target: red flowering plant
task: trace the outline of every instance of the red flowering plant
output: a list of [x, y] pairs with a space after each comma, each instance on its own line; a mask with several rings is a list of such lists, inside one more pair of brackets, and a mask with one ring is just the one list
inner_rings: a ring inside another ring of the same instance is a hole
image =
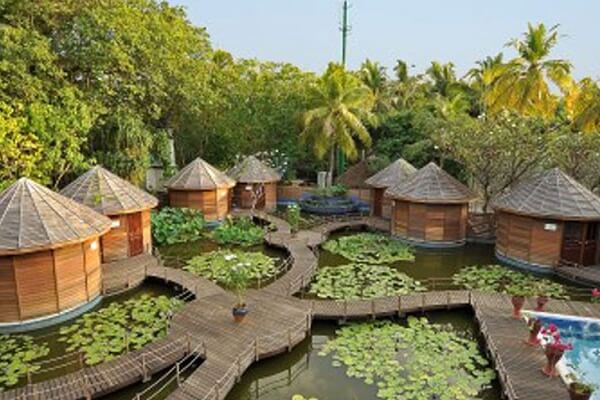
[[557, 351], [568, 351], [573, 349], [572, 343], [567, 343], [562, 341], [559, 329], [555, 324], [550, 324], [550, 325], [543, 327], [541, 331], [542, 343], [546, 349]]
[[592, 297], [590, 302], [595, 303], [600, 304], [600, 289], [596, 288], [594, 288], [591, 293]]

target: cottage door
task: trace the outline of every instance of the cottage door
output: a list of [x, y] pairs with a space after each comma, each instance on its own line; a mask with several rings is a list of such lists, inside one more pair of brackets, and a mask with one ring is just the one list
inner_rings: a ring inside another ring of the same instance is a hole
[[564, 227], [563, 240], [561, 254], [561, 261], [568, 265], [582, 265], [582, 253], [584, 241], [583, 240], [584, 230], [585, 224], [578, 222], [565, 222]]
[[596, 263], [596, 258], [598, 239], [598, 222], [593, 222], [587, 224], [583, 245], [582, 254], [582, 260], [581, 264], [585, 266], [592, 265]]
[[137, 212], [128, 215], [128, 232], [129, 252], [129, 256], [133, 256], [141, 254], [143, 251], [143, 238], [142, 221], [142, 217], [141, 212]]

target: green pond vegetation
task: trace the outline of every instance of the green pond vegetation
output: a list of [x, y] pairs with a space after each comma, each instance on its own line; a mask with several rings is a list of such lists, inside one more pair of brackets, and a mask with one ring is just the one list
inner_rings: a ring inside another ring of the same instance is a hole
[[398, 295], [404, 295], [427, 290], [420, 282], [397, 270], [388, 266], [353, 263], [345, 265], [332, 267], [324, 267], [319, 269], [308, 292], [320, 298], [333, 299], [345, 299], [349, 300], [360, 299], [367, 299], [379, 297]]
[[335, 239], [328, 240], [322, 247], [329, 252], [340, 255], [352, 261], [364, 263], [375, 264], [393, 263], [399, 261], [414, 261], [415, 258], [413, 249], [409, 246], [388, 236], [374, 233], [359, 233], [354, 235], [346, 236]]
[[229, 278], [231, 269], [243, 267], [247, 275], [249, 280], [254, 281], [260, 279], [268, 279], [274, 277], [277, 273], [277, 267], [274, 259], [260, 252], [247, 252], [235, 250], [227, 250], [223, 249], [194, 257], [188, 260], [184, 269], [196, 275], [201, 276], [221, 284], [226, 284]]
[[17, 384], [21, 378], [25, 377], [29, 373], [39, 370], [39, 366], [35, 365], [35, 361], [48, 355], [50, 350], [46, 343], [36, 343], [32, 337], [27, 335], [14, 335], [0, 334], [0, 390]]
[[441, 400], [466, 400], [476, 398], [479, 393], [490, 386], [495, 376], [487, 361], [480, 353], [476, 341], [464, 338], [448, 326], [429, 323], [425, 318], [408, 317], [407, 326], [385, 321], [349, 325], [338, 330], [335, 338], [327, 342], [319, 354], [323, 356], [333, 354], [333, 365], [337, 367], [346, 366], [346, 375], [361, 379], [368, 384], [378, 384], [378, 398], [388, 400], [404, 399], [427, 400], [435, 398]]
[[467, 289], [480, 290], [486, 292], [493, 292], [529, 296], [546, 296], [557, 299], [569, 299], [565, 286], [549, 280], [536, 277], [532, 275], [512, 270], [504, 266], [498, 265], [493, 265], [477, 266], [478, 265], [464, 268], [452, 277], [454, 283]]
[[174, 208], [166, 207], [157, 212], [153, 212], [151, 218], [152, 232], [153, 240], [156, 246], [169, 245], [177, 243], [183, 243], [196, 240], [202, 237], [205, 221], [202, 212], [198, 210], [187, 208]]
[[121, 303], [114, 303], [98, 311], [88, 313], [79, 318], [72, 324], [59, 330], [61, 336], [59, 340], [66, 343], [68, 352], [82, 352], [86, 365], [92, 365], [111, 360], [129, 350], [137, 350], [147, 344], [163, 337], [167, 334], [170, 316], [183, 305], [183, 301], [165, 296], [152, 297], [146, 294], [136, 299], [131, 299]]
[[257, 245], [262, 243], [266, 229], [254, 223], [250, 217], [243, 217], [241, 218], [229, 218], [223, 223], [218, 226], [210, 235], [213, 240], [220, 244], [235, 245], [246, 247]]

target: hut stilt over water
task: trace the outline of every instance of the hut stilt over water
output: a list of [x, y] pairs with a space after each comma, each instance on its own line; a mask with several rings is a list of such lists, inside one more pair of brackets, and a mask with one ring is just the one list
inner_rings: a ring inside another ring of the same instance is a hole
[[121, 260], [141, 254], [152, 252], [151, 228], [151, 209], [158, 205], [158, 200], [149, 194], [100, 166], [95, 166], [63, 189], [61, 194], [89, 207], [111, 219], [112, 223], [110, 231], [101, 237], [102, 260], [106, 263]]
[[371, 207], [372, 215], [379, 217], [390, 218], [392, 202], [389, 198], [384, 196], [385, 191], [390, 187], [400, 184], [417, 170], [414, 166], [402, 158], [399, 159], [366, 180], [365, 183], [371, 187]]
[[111, 225], [111, 220], [89, 208], [59, 194], [28, 179], [22, 178], [0, 194], [0, 331], [25, 330], [40, 327], [77, 314], [96, 304], [100, 297], [102, 281], [100, 263], [100, 252], [99, 237], [108, 231]]
[[274, 169], [266, 165], [254, 156], [248, 156], [231, 168], [227, 173], [231, 178], [235, 179], [237, 183], [234, 189], [233, 200], [234, 206], [245, 209], [251, 209], [254, 203], [256, 209], [263, 209], [269, 211], [275, 210], [277, 205], [277, 182], [281, 180], [280, 174]]
[[496, 254], [502, 260], [513, 265], [544, 272], [550, 272], [552, 268], [561, 265], [587, 266], [600, 263], [600, 198], [559, 169], [555, 168], [538, 174], [515, 185], [508, 191], [494, 200], [492, 206], [496, 212], [497, 229]]
[[206, 220], [213, 221], [224, 219], [230, 213], [231, 207], [231, 190], [235, 185], [235, 181], [202, 159], [197, 158], [182, 169], [165, 183], [168, 191], [169, 203], [171, 207], [195, 208], [202, 211]]
[[429, 164], [411, 175], [407, 180], [386, 190], [385, 195], [393, 200], [392, 208], [391, 233], [416, 245], [427, 247], [451, 247], [463, 245], [466, 241], [466, 237], [468, 210], [468, 203], [476, 197], [468, 188], [433, 163]]

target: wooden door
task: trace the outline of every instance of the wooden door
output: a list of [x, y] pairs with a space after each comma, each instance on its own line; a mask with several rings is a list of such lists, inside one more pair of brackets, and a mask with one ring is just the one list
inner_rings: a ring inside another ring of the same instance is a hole
[[382, 189], [376, 188], [378, 189], [373, 189], [373, 215], [379, 217], [383, 216], [382, 215], [382, 209], [383, 201], [384, 189]]
[[578, 222], [565, 222], [564, 227], [563, 239], [561, 253], [561, 261], [569, 265], [581, 265], [582, 252], [583, 248], [583, 239], [585, 224]]
[[582, 244], [582, 255], [581, 264], [585, 266], [594, 265], [596, 261], [596, 255], [598, 243], [598, 222], [593, 222], [591, 223], [587, 223], [586, 226], [584, 240]]
[[142, 219], [141, 212], [137, 212], [128, 215], [128, 232], [129, 254], [130, 257], [143, 253], [144, 246], [143, 245], [143, 234]]

